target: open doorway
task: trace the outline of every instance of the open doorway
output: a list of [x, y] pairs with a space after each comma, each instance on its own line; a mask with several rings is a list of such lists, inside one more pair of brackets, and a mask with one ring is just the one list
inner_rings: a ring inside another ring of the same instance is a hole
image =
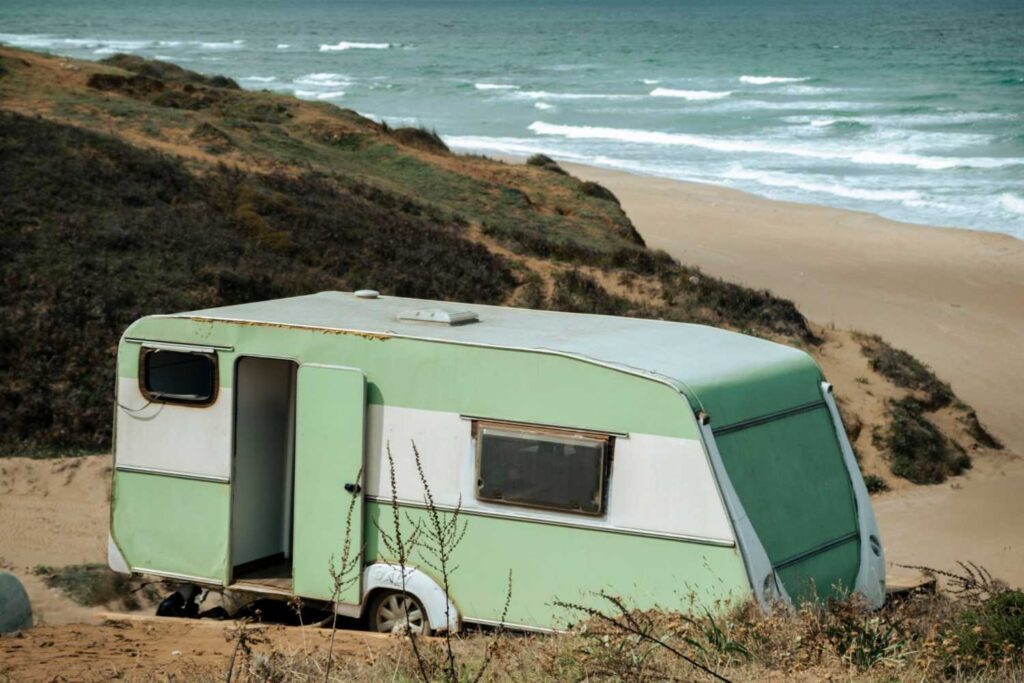
[[256, 590], [291, 593], [292, 585], [293, 491], [296, 363], [286, 360], [242, 356], [237, 362], [234, 387], [235, 399], [234, 442], [231, 512], [231, 558], [234, 584], [243, 584]]

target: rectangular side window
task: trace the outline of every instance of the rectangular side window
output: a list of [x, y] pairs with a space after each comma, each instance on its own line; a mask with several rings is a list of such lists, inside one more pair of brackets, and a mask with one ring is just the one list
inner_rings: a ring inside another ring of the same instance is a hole
[[604, 508], [604, 493], [607, 455], [610, 443], [608, 438], [567, 432], [563, 434], [539, 429], [488, 426], [480, 424], [477, 430], [477, 495], [479, 499], [501, 503], [544, 508], [590, 515], [602, 515]]
[[208, 353], [176, 351], [152, 348], [143, 348], [141, 352], [139, 377], [141, 391], [148, 400], [155, 402], [197, 405], [209, 405], [215, 401], [217, 390], [217, 364], [216, 355]]

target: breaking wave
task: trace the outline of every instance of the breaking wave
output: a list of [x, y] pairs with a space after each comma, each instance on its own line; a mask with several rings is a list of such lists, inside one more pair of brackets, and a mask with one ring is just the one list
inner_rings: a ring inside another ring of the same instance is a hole
[[682, 146], [726, 153], [746, 153], [784, 155], [826, 161], [845, 161], [865, 165], [912, 166], [922, 170], [941, 170], [959, 167], [978, 168], [995, 168], [1009, 166], [1024, 165], [1024, 159], [1008, 158], [927, 156], [918, 154], [870, 149], [826, 149], [819, 145], [807, 146], [773, 143], [756, 140], [695, 135], [691, 134], [602, 127], [561, 125], [535, 121], [527, 128], [538, 135], [557, 136], [573, 139], [606, 140], [640, 144]]
[[679, 98], [692, 101], [715, 100], [721, 99], [727, 97], [732, 94], [732, 91], [685, 90], [665, 88], [656, 88], [649, 93], [654, 97], [662, 97]]
[[757, 85], [764, 85], [786, 83], [795, 83], [810, 80], [810, 77], [788, 77], [766, 76], [740, 75], [739, 81], [746, 84]]
[[345, 51], [355, 49], [387, 49], [391, 47], [391, 43], [375, 43], [359, 42], [341, 41], [335, 44], [320, 44], [319, 51], [324, 52]]

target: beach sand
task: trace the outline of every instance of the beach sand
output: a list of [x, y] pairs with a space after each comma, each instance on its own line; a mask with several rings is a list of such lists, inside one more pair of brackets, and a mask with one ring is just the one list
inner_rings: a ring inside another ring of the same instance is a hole
[[977, 562], [1013, 585], [1024, 586], [1024, 536], [1018, 526], [1024, 515], [1024, 458], [1014, 454], [1024, 453], [1024, 242], [1005, 235], [903, 224], [864, 213], [774, 201], [725, 188], [638, 176], [565, 163], [571, 174], [603, 184], [615, 193], [647, 243], [713, 275], [775, 292], [794, 301], [811, 321], [877, 333], [930, 364], [941, 379], [950, 382], [957, 394], [976, 409], [982, 421], [1008, 446], [1006, 451], [975, 454], [974, 470], [941, 484], [888, 493], [873, 499], [891, 571], [902, 563], [954, 570], [958, 560]]

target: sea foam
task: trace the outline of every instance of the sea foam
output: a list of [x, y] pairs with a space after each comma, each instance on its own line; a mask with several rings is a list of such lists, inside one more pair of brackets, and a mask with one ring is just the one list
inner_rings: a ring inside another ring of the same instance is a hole
[[642, 130], [603, 127], [562, 125], [536, 121], [527, 128], [538, 135], [557, 136], [573, 139], [605, 140], [641, 144], [683, 146], [724, 153], [748, 153], [792, 156], [825, 161], [846, 161], [866, 165], [877, 165], [912, 166], [922, 170], [941, 170], [959, 167], [984, 168], [1024, 165], [1024, 159], [1014, 158], [980, 158], [932, 156], [900, 152], [857, 149], [826, 149], [819, 145], [809, 146], [775, 143], [756, 140]]
[[293, 82], [298, 85], [314, 86], [319, 87], [343, 87], [348, 85], [352, 82], [345, 75], [341, 74], [326, 72], [308, 74], [297, 78]]
[[755, 85], [764, 85], [784, 83], [794, 83], [809, 80], [809, 77], [787, 77], [740, 75], [739, 79], [741, 83]]
[[539, 91], [520, 91], [519, 90], [509, 92], [515, 98], [535, 100], [621, 100], [638, 100], [643, 97], [639, 95], [623, 94], [585, 93], [570, 93]]
[[319, 51], [324, 52], [343, 51], [355, 49], [387, 49], [391, 47], [391, 43], [375, 43], [359, 42], [341, 41], [335, 44], [320, 44]]
[[732, 91], [685, 90], [678, 89], [662, 88], [658, 87], [651, 91], [650, 95], [654, 97], [660, 97], [679, 98], [693, 101], [716, 100], [727, 97], [732, 94]]
[[520, 86], [508, 84], [482, 83], [474, 83], [474, 87], [478, 90], [484, 91], [499, 90], [517, 90]]
[[722, 177], [732, 180], [749, 180], [768, 187], [791, 189], [820, 194], [827, 194], [838, 197], [868, 201], [907, 202], [919, 202], [923, 199], [919, 191], [913, 190], [896, 190], [861, 188], [829, 182], [823, 177], [810, 177], [783, 173], [763, 172], [739, 168], [734, 168], [721, 173]]

